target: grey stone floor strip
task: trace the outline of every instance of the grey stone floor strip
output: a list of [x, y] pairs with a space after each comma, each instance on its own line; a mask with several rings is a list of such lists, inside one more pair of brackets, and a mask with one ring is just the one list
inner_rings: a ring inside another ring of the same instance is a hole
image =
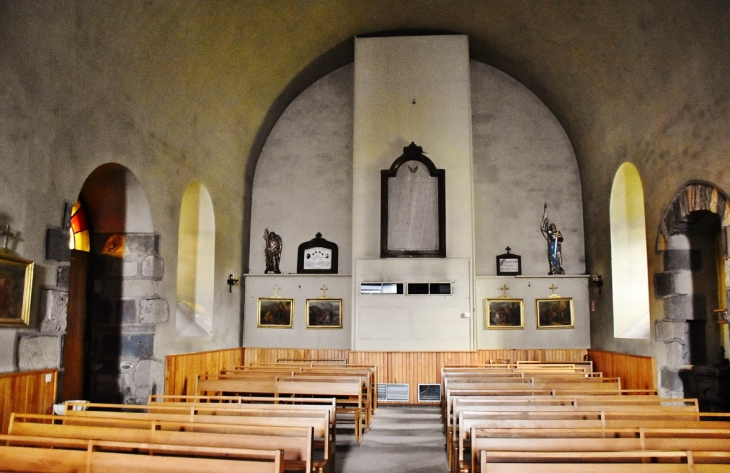
[[444, 436], [438, 407], [401, 406], [403, 407], [381, 406], [374, 417], [371, 430], [364, 435], [360, 446], [355, 445], [352, 429], [338, 429], [337, 436], [336, 473], [371, 473], [376, 471], [382, 473], [447, 473], [448, 469]]

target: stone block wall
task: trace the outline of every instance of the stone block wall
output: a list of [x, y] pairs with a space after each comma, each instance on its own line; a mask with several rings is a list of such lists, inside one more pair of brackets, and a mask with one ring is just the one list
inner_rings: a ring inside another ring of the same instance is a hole
[[[168, 302], [157, 294], [157, 285], [164, 275], [164, 262], [159, 255], [159, 237], [155, 234], [95, 234], [92, 247], [97, 249], [90, 259], [91, 289], [87, 337], [91, 337], [89, 358], [90, 399], [96, 401], [135, 403], [145, 403], [149, 394], [161, 389], [164, 377], [163, 362], [154, 357], [154, 339], [157, 324], [167, 322], [169, 318]], [[68, 288], [69, 270], [67, 253], [62, 250], [57, 238], [49, 239], [49, 257], [61, 263], [57, 268], [57, 286], [42, 288], [40, 314], [37, 332], [22, 332], [17, 336], [16, 350], [19, 370], [26, 370], [64, 367], [63, 355], [69, 297]]]
[[[664, 318], [655, 322], [656, 341], [664, 343], [666, 356], [665, 366], [659, 366], [660, 378], [660, 388], [664, 396], [681, 397], [692, 394], [693, 387], [687, 385], [686, 367], [694, 363], [711, 363], [713, 359], [715, 349], [718, 341], [713, 338], [716, 320], [711, 316], [717, 304], [716, 298], [708, 288], [716, 283], [706, 276], [715, 270], [708, 272], [716, 262], [715, 251], [725, 258], [724, 272], [728, 275], [728, 227], [730, 223], [730, 199], [715, 186], [707, 182], [693, 181], [676, 193], [671, 204], [665, 212], [659, 230], [656, 250], [662, 253], [664, 271], [654, 275], [654, 285], [655, 297], [664, 301]], [[689, 242], [699, 234], [709, 235], [707, 216], [712, 214], [719, 223], [718, 229], [722, 236], [719, 247], [714, 243], [697, 245]], [[730, 289], [725, 285], [716, 289], [730, 296]]]
[[154, 234], [95, 234], [93, 247], [102, 249], [93, 257], [91, 306], [90, 316], [91, 355], [92, 361], [90, 366], [91, 388], [90, 396], [96, 400], [112, 402], [144, 403], [149, 395], [161, 388], [163, 380], [163, 362], [154, 358], [154, 341], [156, 324], [167, 322], [169, 318], [168, 302], [157, 294], [157, 284], [164, 274], [164, 262], [159, 256], [159, 237]]

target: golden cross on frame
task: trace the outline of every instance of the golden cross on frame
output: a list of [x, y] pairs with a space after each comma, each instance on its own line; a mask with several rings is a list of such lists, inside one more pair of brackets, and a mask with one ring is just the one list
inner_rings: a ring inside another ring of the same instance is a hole
[[503, 291], [503, 295], [501, 297], [503, 298], [507, 298], [508, 297], [507, 292], [509, 289], [510, 288], [505, 285], [507, 284], [503, 284], [503, 286], [499, 288], [499, 289]]
[[324, 285], [319, 289], [323, 291], [322, 296], [321, 294], [320, 298], [327, 298], [327, 296], [326, 292], [329, 288], [326, 287], [326, 285]]
[[553, 296], [555, 293], [555, 291], [558, 287], [553, 283], [549, 289], [551, 289]]

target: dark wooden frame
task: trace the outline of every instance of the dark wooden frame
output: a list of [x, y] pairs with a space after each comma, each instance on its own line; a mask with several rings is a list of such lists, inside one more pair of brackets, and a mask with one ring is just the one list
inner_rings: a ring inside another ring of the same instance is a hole
[[[338, 245], [323, 238], [322, 237], [321, 233], [318, 232], [314, 239], [308, 241], [300, 244], [298, 248], [297, 263], [297, 274], [338, 274]], [[332, 251], [331, 258], [331, 269], [304, 269], [304, 256], [307, 249], [319, 247], [330, 249]]]
[[[421, 147], [412, 142], [409, 146], [403, 148], [404, 153], [396, 159], [388, 170], [381, 170], [381, 249], [380, 258], [405, 257], [435, 257], [442, 258], [446, 257], [445, 180], [445, 170], [436, 168], [434, 164], [428, 157], [424, 155]], [[388, 178], [395, 178], [401, 165], [408, 161], [418, 161], [424, 164], [428, 169], [431, 177], [437, 178], [438, 192], [438, 250], [391, 250], [388, 245], [388, 227], [389, 223], [388, 208]]]
[[[514, 276], [522, 274], [521, 269], [521, 256], [509, 253], [505, 253], [497, 256], [496, 259], [497, 271], [497, 275], [504, 276]], [[500, 263], [505, 260], [516, 260], [518, 268], [517, 271], [504, 271], [499, 268], [501, 268]]]

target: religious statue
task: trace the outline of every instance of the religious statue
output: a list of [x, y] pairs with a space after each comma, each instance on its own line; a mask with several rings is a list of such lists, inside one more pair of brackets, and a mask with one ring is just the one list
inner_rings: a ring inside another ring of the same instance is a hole
[[541, 224], [541, 230], [544, 237], [547, 241], [547, 254], [550, 267], [549, 275], [565, 274], [562, 264], [561, 244], [563, 240], [563, 236], [554, 223], [549, 223], [547, 211], [547, 202], [544, 206], [544, 211]]
[[264, 238], [266, 242], [265, 250], [266, 270], [266, 274], [281, 274], [279, 266], [282, 248], [282, 242], [281, 237], [274, 232], [270, 232], [265, 228]]

